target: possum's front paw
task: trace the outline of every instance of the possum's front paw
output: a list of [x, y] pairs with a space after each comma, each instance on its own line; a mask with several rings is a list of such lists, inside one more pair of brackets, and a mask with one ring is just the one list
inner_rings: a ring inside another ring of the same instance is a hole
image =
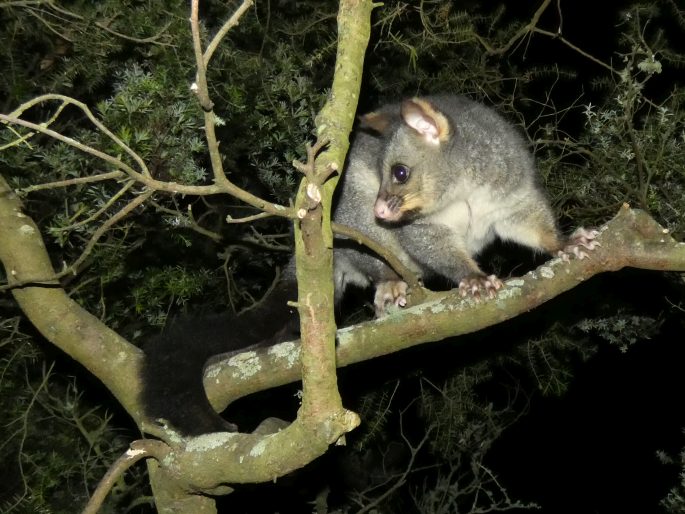
[[589, 230], [579, 226], [569, 237], [565, 246], [558, 252], [558, 256], [565, 261], [569, 261], [570, 255], [574, 255], [576, 258], [581, 260], [590, 256], [585, 250], [592, 250], [601, 245], [596, 239], [600, 232], [597, 230], [591, 229]]
[[398, 307], [405, 307], [407, 303], [408, 284], [400, 280], [391, 280], [378, 283], [375, 293], [374, 301], [375, 313], [376, 317], [380, 317], [386, 314], [389, 306], [394, 305]]
[[459, 292], [462, 297], [471, 296], [478, 301], [485, 296], [493, 298], [497, 295], [497, 291], [503, 287], [503, 283], [499, 278], [494, 275], [487, 275], [480, 273], [467, 276], [459, 282]]

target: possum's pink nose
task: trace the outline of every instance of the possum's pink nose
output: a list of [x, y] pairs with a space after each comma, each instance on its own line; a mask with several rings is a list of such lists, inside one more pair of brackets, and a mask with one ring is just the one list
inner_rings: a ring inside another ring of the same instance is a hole
[[386, 219], [390, 216], [391, 212], [388, 206], [386, 201], [379, 198], [376, 201], [374, 207], [374, 213], [377, 218], [382, 219]]
[[387, 221], [395, 221], [401, 218], [401, 212], [398, 208], [393, 208], [393, 204], [392, 200], [388, 201], [379, 197], [376, 201], [374, 207], [374, 213], [376, 218]]

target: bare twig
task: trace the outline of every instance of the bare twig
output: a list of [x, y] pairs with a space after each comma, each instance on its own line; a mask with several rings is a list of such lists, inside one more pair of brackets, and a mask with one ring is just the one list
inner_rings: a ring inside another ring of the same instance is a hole
[[[136, 162], [140, 168], [140, 172], [148, 176], [150, 175], [147, 166], [141, 157], [97, 119], [87, 105], [73, 98], [64, 95], [54, 94], [45, 94], [32, 99], [22, 104], [19, 108], [7, 115], [1, 114], [0, 120], [10, 123], [18, 124], [53, 137], [55, 133], [61, 136], [63, 142], [70, 144], [75, 141], [54, 131], [48, 132], [44, 123], [39, 125], [31, 124], [19, 118], [25, 111], [34, 106], [48, 101], [57, 100], [63, 103], [58, 109], [57, 114], [68, 105], [73, 105], [82, 111], [95, 127], [107, 136]], [[108, 155], [115, 165], [123, 162]], [[50, 125], [57, 117], [56, 115], [51, 118]], [[101, 152], [98, 153], [106, 155]]]
[[114, 485], [120, 478], [124, 472], [137, 462], [145, 458], [152, 457], [159, 461], [163, 459], [172, 450], [164, 443], [158, 440], [144, 439], [132, 442], [129, 449], [120, 457], [115, 461], [102, 479], [93, 493], [88, 503], [81, 514], [97, 514], [105, 498]]
[[238, 187], [229, 180], [224, 171], [215, 128], [215, 116], [213, 112], [213, 103], [210, 98], [206, 78], [206, 63], [203, 55], [199, 21], [199, 0], [192, 0], [190, 21], [194, 52], [197, 69], [196, 80], [191, 89], [197, 96], [204, 113], [204, 130], [215, 184], [224, 192], [232, 195], [241, 200], [270, 214], [294, 218], [295, 214], [292, 209], [266, 201]]
[[51, 0], [16, 0], [12, 1], [8, 0], [0, 3], [0, 8], [25, 7], [35, 6], [50, 3]]
[[266, 201], [251, 194], [239, 188], [226, 180], [219, 184], [195, 186], [156, 180], [151, 177], [147, 167], [142, 159], [96, 119], [84, 104], [61, 95], [44, 95], [30, 101], [35, 104], [36, 100], [65, 99], [83, 109], [86, 114], [97, 127], [112, 139], [136, 160], [141, 167], [142, 173], [138, 172], [121, 160], [75, 140], [40, 124], [33, 123], [17, 117], [14, 113], [26, 111], [26, 104], [10, 115], [0, 114], [0, 122], [9, 123], [19, 125], [54, 138], [93, 156], [104, 160], [152, 190], [201, 196], [225, 193], [230, 194], [251, 205], [272, 215], [294, 218], [295, 214], [292, 208]]
[[403, 472], [385, 492], [356, 512], [362, 514], [370, 511], [379, 505], [396, 491], [405, 485], [407, 478], [414, 468], [414, 464], [418, 454], [430, 439], [434, 426], [429, 427], [421, 441], [416, 445], [412, 445], [404, 432], [404, 426], [403, 421], [404, 410], [400, 412], [400, 427], [401, 435], [410, 453], [410, 457]]
[[294, 160], [292, 164], [299, 171], [307, 177], [310, 182], [315, 182], [316, 168], [315, 164], [316, 158], [322, 149], [329, 144], [330, 141], [318, 139], [313, 145], [306, 143], [307, 160], [305, 164], [298, 160]]
[[40, 184], [33, 185], [17, 190], [17, 194], [22, 194], [29, 193], [40, 190], [53, 189], [88, 183], [98, 182], [113, 179], [117, 179], [126, 176], [126, 174], [120, 171], [114, 171], [90, 176], [76, 178]]
[[[56, 22], [50, 22], [42, 16], [47, 15], [57, 18], [58, 22], [63, 24], [65, 20], [54, 13], [58, 13], [78, 22], [84, 22], [84, 17], [74, 12], [59, 6], [53, 0], [48, 1], [26, 2], [20, 7], [26, 7], [28, 11], [50, 30], [66, 41], [71, 41], [74, 39], [69, 37], [64, 33], [59, 31], [53, 26]], [[94, 24], [103, 30], [119, 38], [141, 44], [145, 44], [154, 43], [163, 46], [172, 46], [171, 44], [158, 41], [171, 25], [171, 22], [168, 23], [154, 35], [146, 38], [139, 38], [121, 33], [110, 28], [106, 22], [96, 21]], [[36, 9], [34, 6], [47, 5], [47, 9]], [[7, 3], [2, 3], [0, 7], [4, 7]]]
[[219, 234], [209, 230], [199, 225], [192, 215], [191, 205], [188, 206], [188, 217], [178, 210], [168, 208], [154, 201], [151, 201], [151, 205], [158, 211], [179, 218], [187, 219], [189, 223], [181, 225], [201, 234], [208, 237], [218, 243], [223, 237]]
[[549, 6], [552, 0], [543, 0], [541, 4], [535, 12], [529, 22], [518, 30], [505, 44], [497, 48], [492, 46], [483, 38], [477, 34], [474, 36], [485, 49], [488, 54], [493, 55], [501, 55], [507, 52], [522, 38], [534, 31], [542, 15]]
[[239, 20], [243, 15], [253, 4], [253, 0], [244, 0], [243, 2], [229, 19], [224, 23], [205, 50], [203, 58], [205, 67], [207, 66], [213, 54], [224, 37], [234, 26], [238, 24]]
[[541, 29], [537, 27], [532, 27], [531, 30], [536, 33], [557, 39], [570, 48], [581, 55], [611, 72], [616, 75], [620, 75], [620, 72], [614, 69], [611, 65], [607, 64], [573, 44], [559, 33], [555, 33]]
[[129, 189], [135, 185], [134, 181], [130, 180], [118, 191], [108, 199], [103, 206], [90, 216], [85, 219], [64, 227], [60, 227], [58, 231], [65, 231], [72, 230], [76, 228], [84, 226], [89, 223], [96, 220], [118, 201]]
[[173, 46], [169, 43], [163, 43], [158, 41], [173, 23], [169, 22], [162, 27], [155, 35], [144, 38], [139, 38], [127, 35], [116, 31], [110, 28], [102, 22], [96, 22], [95, 25], [109, 33], [119, 38], [141, 44], [145, 44], [154, 43], [163, 46]]
[[234, 224], [245, 223], [273, 216], [273, 214], [266, 212], [262, 212], [257, 214], [240, 218], [234, 218], [229, 215], [225, 218], [226, 223], [230, 224]]
[[333, 222], [332, 221], [331, 226], [334, 233], [348, 237], [365, 246], [383, 258], [398, 275], [408, 284], [412, 291], [413, 303], [419, 303], [423, 300], [421, 284], [416, 274], [401, 262], [392, 252], [361, 232], [351, 227]]
[[154, 192], [148, 191], [135, 198], [127, 205], [105, 222], [94, 232], [80, 256], [70, 265], [65, 267], [62, 271], [50, 277], [28, 279], [24, 280], [16, 281], [11, 284], [0, 286], [0, 292], [5, 290], [18, 288], [30, 284], [54, 284], [56, 280], [70, 274], [76, 274], [78, 269], [90, 254], [101, 237], [113, 226], [125, 217], [136, 208], [144, 203]]

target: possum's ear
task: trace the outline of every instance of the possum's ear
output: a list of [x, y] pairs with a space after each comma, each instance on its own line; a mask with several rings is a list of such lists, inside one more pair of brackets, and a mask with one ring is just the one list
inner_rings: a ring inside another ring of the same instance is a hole
[[414, 130], [428, 142], [434, 145], [438, 145], [448, 140], [450, 135], [450, 126], [446, 117], [432, 105], [428, 101], [417, 98], [403, 101], [401, 108], [401, 115], [404, 123]]
[[359, 129], [376, 132], [383, 135], [391, 124], [391, 117], [389, 113], [377, 112], [372, 112], [359, 116]]

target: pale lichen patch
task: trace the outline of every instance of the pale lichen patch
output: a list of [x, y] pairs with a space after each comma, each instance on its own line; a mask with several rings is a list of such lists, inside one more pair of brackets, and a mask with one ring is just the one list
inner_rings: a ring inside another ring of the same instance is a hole
[[431, 302], [427, 304], [426, 303], [426, 308], [430, 313], [437, 314], [444, 312], [450, 308], [447, 304], [446, 306], [443, 302]]
[[215, 432], [213, 433], [205, 434], [195, 437], [189, 439], [186, 445], [186, 451], [193, 452], [209, 451], [222, 446], [234, 439], [239, 434], [232, 432]]
[[504, 283], [508, 287], [506, 288], [517, 287], [522, 287], [525, 283], [524, 279], [519, 278], [515, 278], [509, 280]]
[[232, 357], [228, 360], [228, 364], [234, 368], [233, 374], [236, 378], [245, 379], [257, 374], [262, 368], [261, 363], [256, 352], [251, 351], [239, 354]]
[[127, 459], [128, 458], [132, 458], [139, 455], [144, 453], [144, 450], [139, 450], [141, 449], [136, 450], [129, 448], [126, 452]]
[[[517, 297], [521, 295], [521, 288], [518, 286], [512, 286], [508, 284], [509, 287], [506, 287], [500, 290], [497, 295], [497, 300], [506, 300], [512, 298]], [[523, 281], [521, 281], [521, 285], [523, 285]]]
[[[337, 340], [338, 346], [343, 346], [350, 341], [354, 339], [349, 333], [355, 328], [351, 326], [349, 327], [345, 327], [338, 329], [337, 334]], [[372, 331], [376, 329], [372, 329]]]
[[540, 274], [543, 278], [549, 279], [554, 278], [555, 274], [552, 268], [551, 268], [547, 266], [541, 266], [543, 267], [539, 268]]
[[35, 229], [32, 226], [28, 225], [23, 225], [19, 228], [19, 232], [23, 235], [32, 235], [35, 233]]
[[215, 383], [219, 383], [218, 378], [219, 375], [221, 371], [221, 366], [219, 365], [209, 365], [205, 370], [205, 376], [209, 378], [212, 378], [217, 379]]
[[267, 449], [269, 438], [273, 437], [273, 435], [268, 435], [263, 438], [255, 444], [249, 452], [249, 456], [254, 457], [258, 457], [265, 453]]
[[291, 342], [286, 342], [275, 345], [269, 348], [268, 353], [270, 355], [277, 359], [285, 359], [287, 362], [288, 369], [299, 363], [300, 353], [299, 347], [296, 343], [289, 341]]

